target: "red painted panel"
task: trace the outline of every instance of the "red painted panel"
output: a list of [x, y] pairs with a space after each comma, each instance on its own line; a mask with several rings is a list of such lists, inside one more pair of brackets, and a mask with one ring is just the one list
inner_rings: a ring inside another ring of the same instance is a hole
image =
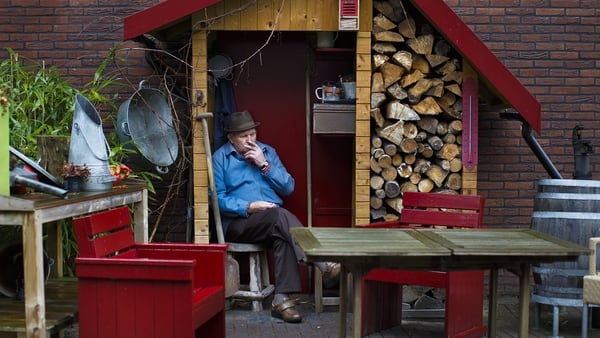
[[[295, 192], [285, 200], [285, 206], [297, 216], [303, 224], [307, 224], [307, 162], [306, 127], [306, 72], [308, 65], [308, 49], [305, 33], [284, 32], [276, 34], [268, 45], [241, 67], [234, 68], [234, 91], [238, 110], [248, 110], [261, 125], [257, 128], [258, 139], [274, 147], [286, 167], [296, 181]], [[259, 49], [267, 40], [270, 32], [218, 32], [217, 43], [217, 52], [229, 55], [233, 60], [234, 64], [245, 60]]]
[[540, 132], [541, 126], [541, 105], [533, 96], [476, 35], [454, 12], [443, 0], [410, 0], [423, 14], [455, 48], [459, 52], [470, 61], [479, 74], [483, 76], [497, 90], [497, 94], [504, 98], [536, 131]]
[[124, 19], [124, 40], [133, 39], [147, 33], [173, 24], [198, 11], [221, 1], [222, 0], [167, 0], [129, 16]]

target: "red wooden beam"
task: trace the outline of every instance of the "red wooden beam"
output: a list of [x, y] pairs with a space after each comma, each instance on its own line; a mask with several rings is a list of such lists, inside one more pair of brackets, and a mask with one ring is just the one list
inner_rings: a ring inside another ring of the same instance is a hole
[[129, 16], [124, 19], [124, 40], [130, 40], [157, 29], [171, 25], [183, 19], [197, 11], [201, 10], [221, 1], [222, 0], [167, 0], [141, 11], [135, 13]]
[[479, 38], [454, 12], [443, 0], [410, 0], [415, 6], [438, 30], [463, 56], [469, 60], [479, 74], [486, 79], [492, 85], [499, 95], [515, 109], [531, 127], [539, 133], [541, 128], [541, 105], [533, 96], [520, 82], [488, 48]]

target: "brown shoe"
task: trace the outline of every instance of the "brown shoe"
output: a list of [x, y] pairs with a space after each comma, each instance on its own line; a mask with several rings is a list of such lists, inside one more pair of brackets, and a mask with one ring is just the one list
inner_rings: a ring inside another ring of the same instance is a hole
[[288, 299], [278, 304], [272, 306], [271, 313], [272, 317], [281, 319], [286, 322], [291, 323], [298, 323], [302, 321], [302, 317], [299, 312], [295, 308], [295, 302], [289, 299]]
[[323, 285], [325, 288], [329, 288], [333, 287], [339, 283], [339, 282], [341, 267], [340, 263], [328, 262], [326, 264], [325, 271], [323, 271], [323, 277], [322, 275]]

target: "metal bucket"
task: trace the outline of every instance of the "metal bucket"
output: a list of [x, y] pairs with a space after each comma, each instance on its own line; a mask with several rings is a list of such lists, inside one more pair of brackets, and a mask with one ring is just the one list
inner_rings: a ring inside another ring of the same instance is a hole
[[68, 162], [74, 164], [87, 166], [90, 170], [90, 175], [86, 181], [84, 181], [82, 191], [104, 191], [112, 189], [112, 183], [116, 178], [110, 174], [108, 160], [110, 152], [110, 148], [104, 134], [100, 115], [93, 105], [83, 96], [77, 93], [75, 103], [72, 130], [71, 135]]
[[[589, 238], [600, 236], [600, 181], [586, 180], [556, 179], [543, 179], [538, 182], [538, 193], [534, 201], [531, 227], [536, 230], [587, 247]], [[546, 301], [540, 301], [544, 303], [557, 303], [569, 306], [579, 306], [583, 284], [583, 276], [588, 274], [589, 264], [589, 259], [588, 255], [581, 255], [577, 261], [542, 264], [534, 266], [534, 278], [535, 284], [534, 299], [544, 297]], [[571, 304], [563, 300], [572, 300]]]
[[169, 167], [176, 159], [178, 155], [178, 139], [175, 132], [171, 112], [164, 96], [159, 90], [145, 87], [142, 80], [137, 91], [119, 107], [116, 130], [122, 143], [134, 145], [136, 150], [149, 162], [155, 166], [156, 171], [163, 174], [168, 173]]

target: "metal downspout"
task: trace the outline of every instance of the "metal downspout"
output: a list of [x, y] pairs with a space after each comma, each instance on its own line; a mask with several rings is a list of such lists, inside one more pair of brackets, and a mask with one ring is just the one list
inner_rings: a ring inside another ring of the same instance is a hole
[[522, 135], [525, 140], [530, 148], [536, 156], [545, 169], [552, 179], [561, 179], [563, 178], [554, 165], [550, 159], [544, 151], [533, 134], [533, 131], [531, 127], [518, 113], [519, 112], [501, 112], [500, 116], [507, 119], [519, 120], [522, 124]]

